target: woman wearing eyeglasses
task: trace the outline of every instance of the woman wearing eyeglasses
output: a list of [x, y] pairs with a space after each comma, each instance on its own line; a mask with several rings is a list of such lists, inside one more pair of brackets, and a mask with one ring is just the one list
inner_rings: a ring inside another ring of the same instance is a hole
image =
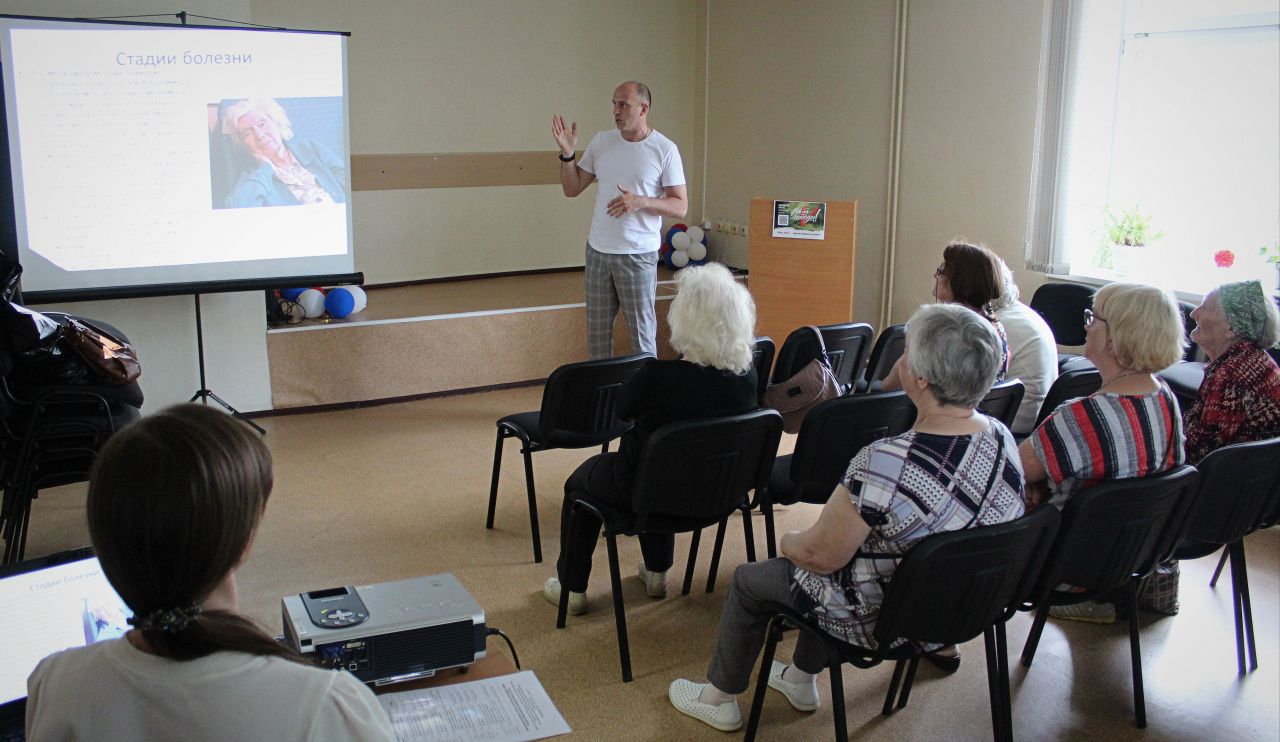
[[[999, 338], [1000, 360], [996, 382], [1004, 381], [1010, 362], [1010, 347], [1005, 327], [995, 315], [996, 308], [1002, 303], [1005, 289], [1000, 260], [989, 248], [957, 236], [943, 249], [943, 262], [934, 273], [933, 297], [939, 302], [961, 304], [991, 322]], [[895, 391], [904, 388], [896, 366], [882, 382], [881, 391]]]

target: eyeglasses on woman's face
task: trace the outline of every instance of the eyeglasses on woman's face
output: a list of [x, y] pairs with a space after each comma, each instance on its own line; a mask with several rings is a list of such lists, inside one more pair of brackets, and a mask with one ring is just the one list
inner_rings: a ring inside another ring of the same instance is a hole
[[1084, 325], [1086, 328], [1093, 324], [1095, 320], [1100, 322], [1107, 323], [1106, 319], [1094, 313], [1092, 309], [1087, 308], [1083, 310]]
[[934, 279], [946, 277], [945, 264], [940, 264], [937, 268], [933, 274]]

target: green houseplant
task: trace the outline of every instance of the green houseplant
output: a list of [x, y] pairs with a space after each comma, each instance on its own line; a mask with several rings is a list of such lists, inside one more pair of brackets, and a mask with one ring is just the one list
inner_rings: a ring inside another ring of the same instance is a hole
[[1272, 265], [1277, 270], [1277, 290], [1280, 290], [1280, 239], [1267, 245], [1264, 245], [1259, 248], [1259, 254], [1265, 258], [1265, 262]]
[[1105, 211], [1104, 225], [1105, 237], [1105, 247], [1109, 248], [1112, 266], [1118, 276], [1126, 276], [1138, 268], [1148, 244], [1164, 234], [1153, 229], [1150, 215], [1142, 213], [1137, 206], [1123, 209], [1118, 215], [1108, 207]]

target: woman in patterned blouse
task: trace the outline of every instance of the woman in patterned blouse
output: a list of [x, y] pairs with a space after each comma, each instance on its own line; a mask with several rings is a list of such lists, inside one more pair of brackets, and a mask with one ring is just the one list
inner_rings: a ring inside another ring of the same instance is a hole
[[1191, 316], [1198, 323], [1191, 336], [1209, 358], [1197, 400], [1185, 413], [1186, 449], [1188, 461], [1197, 462], [1212, 451], [1229, 444], [1260, 440], [1280, 436], [1280, 369], [1265, 350], [1275, 345], [1280, 334], [1280, 314], [1274, 302], [1268, 299], [1258, 280], [1226, 284], [1210, 292]]
[[[1024, 513], [1022, 472], [1012, 435], [1004, 425], [976, 411], [998, 372], [1000, 340], [991, 324], [978, 314], [954, 303], [924, 306], [911, 318], [904, 353], [896, 367], [918, 414], [911, 431], [875, 442], [857, 453], [812, 528], [783, 535], [780, 544], [781, 558], [739, 566], [720, 619], [715, 653], [709, 667], [707, 685], [680, 679], [670, 684], [669, 699], [678, 710], [725, 732], [742, 725], [736, 695], [745, 691], [771, 615], [768, 604], [786, 604], [816, 620], [832, 636], [869, 648], [877, 647], [873, 634], [885, 585], [893, 576], [899, 558], [931, 534], [1011, 521]], [[811, 711], [818, 707], [816, 676], [825, 666], [825, 651], [820, 640], [801, 632], [790, 666], [775, 661], [768, 682], [798, 710]]]

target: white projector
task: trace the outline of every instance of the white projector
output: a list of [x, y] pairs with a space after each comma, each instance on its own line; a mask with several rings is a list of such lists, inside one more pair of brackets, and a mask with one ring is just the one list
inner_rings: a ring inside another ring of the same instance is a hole
[[439, 670], [468, 665], [486, 655], [486, 631], [484, 611], [452, 574], [448, 573], [358, 587], [340, 587], [286, 596], [282, 600], [283, 633], [288, 646], [324, 667], [348, 670], [363, 682], [381, 685], [432, 676]]

